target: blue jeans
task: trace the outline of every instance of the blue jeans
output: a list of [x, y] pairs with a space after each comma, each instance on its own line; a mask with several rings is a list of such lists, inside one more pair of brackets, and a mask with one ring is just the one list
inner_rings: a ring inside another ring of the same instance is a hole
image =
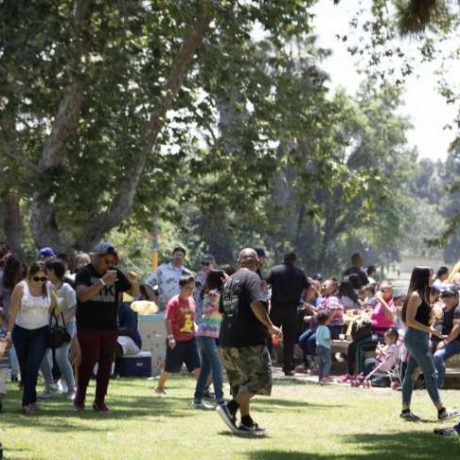
[[298, 338], [298, 343], [303, 352], [304, 362], [308, 366], [307, 355], [316, 356], [316, 329], [308, 329], [300, 335], [299, 340]]
[[[55, 357], [56, 363], [59, 368], [66, 383], [69, 391], [73, 391], [75, 384], [74, 376], [72, 367], [70, 363], [69, 354], [70, 346], [71, 342], [68, 342], [59, 348], [55, 349]], [[40, 368], [44, 378], [46, 386], [54, 383], [54, 380], [52, 372], [53, 365], [52, 358], [52, 353], [51, 349], [48, 349], [42, 361]], [[66, 324], [66, 330], [72, 338], [75, 334], [76, 326], [75, 320]]]
[[40, 364], [45, 354], [48, 334], [48, 326], [43, 327], [31, 330], [25, 329], [15, 324], [12, 334], [13, 341], [20, 366], [21, 374], [21, 378], [24, 388], [22, 402], [23, 407], [35, 403], [37, 398], [36, 392], [36, 388]]
[[409, 407], [415, 382], [411, 376], [418, 367], [423, 373], [425, 381], [425, 385], [430, 397], [434, 404], [438, 404], [441, 400], [437, 384], [437, 373], [434, 366], [434, 362], [429, 343], [429, 334], [410, 328], [406, 332], [404, 339], [405, 345], [410, 354], [402, 386], [402, 402]]
[[223, 385], [223, 375], [220, 354], [214, 338], [211, 337], [197, 336], [197, 343], [201, 356], [201, 370], [197, 382], [194, 397], [194, 401], [199, 402], [202, 400], [208, 378], [212, 371], [213, 383], [217, 404], [224, 404]]
[[444, 385], [446, 369], [446, 365], [445, 362], [451, 357], [456, 354], [460, 353], [460, 340], [454, 340], [442, 348], [442, 349], [435, 352], [433, 357], [435, 366], [438, 374], [438, 388], [442, 388]]
[[331, 367], [331, 349], [320, 345], [316, 346], [316, 352], [319, 359], [319, 369], [318, 367], [319, 380], [326, 376], [329, 376]]

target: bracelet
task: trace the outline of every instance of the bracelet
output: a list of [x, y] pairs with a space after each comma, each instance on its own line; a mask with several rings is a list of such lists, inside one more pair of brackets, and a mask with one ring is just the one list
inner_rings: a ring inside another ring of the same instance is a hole
[[105, 280], [104, 282], [103, 278], [99, 278], [99, 282], [101, 283], [104, 288], [106, 285]]

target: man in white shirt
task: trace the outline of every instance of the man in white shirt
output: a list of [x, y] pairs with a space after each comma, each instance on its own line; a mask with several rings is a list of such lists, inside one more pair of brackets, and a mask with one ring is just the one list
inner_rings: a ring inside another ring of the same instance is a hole
[[173, 296], [179, 294], [179, 279], [184, 275], [192, 275], [192, 272], [184, 266], [186, 252], [184, 248], [176, 247], [173, 251], [171, 262], [162, 264], [158, 267], [156, 271], [152, 273], [146, 278], [145, 283], [151, 286], [158, 285], [158, 298], [155, 300], [162, 311], [165, 309], [168, 302]]

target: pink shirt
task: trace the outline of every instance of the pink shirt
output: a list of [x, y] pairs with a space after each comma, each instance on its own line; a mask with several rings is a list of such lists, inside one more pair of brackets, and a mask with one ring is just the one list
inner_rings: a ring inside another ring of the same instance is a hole
[[[374, 308], [373, 312], [371, 316], [372, 325], [373, 329], [387, 329], [394, 326], [395, 324], [393, 315], [387, 316], [385, 309], [382, 303], [378, 302]], [[392, 298], [386, 301], [390, 308], [394, 308], [394, 302]]]

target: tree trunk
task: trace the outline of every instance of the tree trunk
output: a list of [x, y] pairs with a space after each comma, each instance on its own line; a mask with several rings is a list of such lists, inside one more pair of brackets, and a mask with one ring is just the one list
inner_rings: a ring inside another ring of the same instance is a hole
[[[68, 85], [56, 113], [49, 137], [42, 151], [39, 162], [33, 169], [32, 173], [43, 176], [43, 184], [49, 183], [51, 188], [50, 174], [56, 173], [63, 163], [66, 142], [76, 131], [84, 97], [84, 86], [77, 73], [69, 77]], [[55, 216], [56, 212], [54, 204], [51, 198], [53, 191], [40, 189], [34, 193], [30, 219], [32, 235], [37, 247], [50, 246], [59, 251], [67, 252], [72, 251], [70, 243], [63, 240], [59, 232]], [[75, 30], [75, 35], [78, 39], [75, 44], [75, 68], [80, 69], [82, 57], [88, 54], [90, 41], [88, 26], [91, 13], [90, 8], [91, 0], [76, 0], [71, 24]]]
[[47, 202], [34, 201], [31, 207], [30, 216], [31, 231], [33, 235], [35, 244], [38, 248], [46, 246], [50, 246], [58, 253], [63, 252], [72, 255], [74, 250], [69, 242], [65, 240], [61, 237], [56, 219], [55, 211], [53, 203]]
[[9, 191], [4, 198], [4, 209], [5, 213], [4, 220], [4, 230], [7, 243], [11, 249], [12, 252], [19, 254], [22, 252], [22, 236], [21, 217], [18, 194], [13, 191]]

